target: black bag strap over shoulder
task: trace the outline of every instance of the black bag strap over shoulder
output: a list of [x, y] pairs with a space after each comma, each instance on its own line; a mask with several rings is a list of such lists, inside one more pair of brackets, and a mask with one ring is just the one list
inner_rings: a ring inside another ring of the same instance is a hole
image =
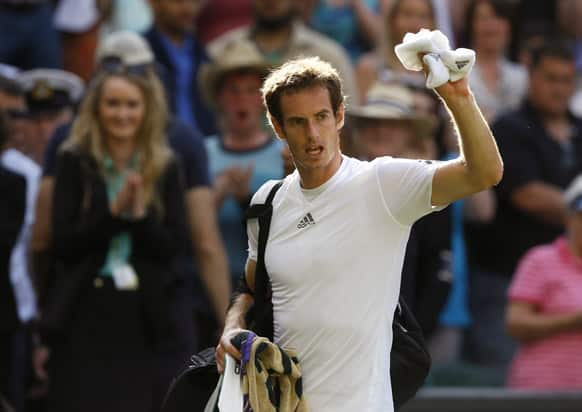
[[283, 181], [278, 181], [271, 189], [264, 203], [255, 204], [250, 206], [246, 213], [246, 220], [257, 218], [259, 226], [258, 247], [257, 261], [255, 273], [255, 300], [251, 315], [252, 315], [253, 323], [250, 328], [260, 336], [267, 337], [272, 340], [274, 335], [273, 326], [273, 320], [272, 295], [270, 280], [266, 269], [264, 257], [269, 235], [273, 209], [272, 203], [275, 195], [282, 185]]

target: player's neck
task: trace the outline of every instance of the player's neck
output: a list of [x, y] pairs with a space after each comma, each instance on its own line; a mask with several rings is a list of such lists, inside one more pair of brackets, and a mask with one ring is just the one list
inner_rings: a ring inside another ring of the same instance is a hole
[[334, 176], [340, 168], [342, 160], [341, 152], [338, 153], [327, 165], [320, 167], [303, 167], [300, 165], [296, 165], [300, 176], [300, 184], [303, 189], [314, 189], [324, 184]]

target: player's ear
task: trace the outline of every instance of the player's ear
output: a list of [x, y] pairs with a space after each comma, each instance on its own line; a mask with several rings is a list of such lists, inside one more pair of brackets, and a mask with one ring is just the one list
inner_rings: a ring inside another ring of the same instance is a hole
[[341, 104], [335, 114], [336, 123], [336, 127], [338, 131], [342, 129], [345, 123], [345, 108], [344, 104]]
[[279, 139], [284, 140], [286, 139], [284, 128], [282, 124], [277, 121], [272, 115], [268, 114], [268, 119], [271, 126], [275, 132], [275, 133]]

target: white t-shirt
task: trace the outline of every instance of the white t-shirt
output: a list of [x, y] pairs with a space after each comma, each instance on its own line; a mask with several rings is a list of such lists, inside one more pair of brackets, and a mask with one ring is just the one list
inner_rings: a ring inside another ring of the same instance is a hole
[[[415, 220], [436, 209], [430, 205], [433, 176], [437, 166], [431, 162], [383, 157], [368, 163], [344, 156], [340, 168], [331, 179], [316, 189], [307, 190], [300, 188], [300, 179], [297, 172], [286, 177], [273, 202], [274, 211], [265, 256], [266, 267], [272, 283], [274, 314], [274, 339], [281, 347], [296, 349], [303, 374], [304, 394], [312, 412], [380, 412], [393, 411], [389, 372], [390, 362], [389, 351], [392, 341], [392, 320], [399, 294], [402, 266], [411, 225]], [[258, 221], [251, 221], [248, 226], [250, 260], [257, 260]], [[253, 197], [252, 203], [263, 203], [273, 184], [272, 180], [263, 185]]]

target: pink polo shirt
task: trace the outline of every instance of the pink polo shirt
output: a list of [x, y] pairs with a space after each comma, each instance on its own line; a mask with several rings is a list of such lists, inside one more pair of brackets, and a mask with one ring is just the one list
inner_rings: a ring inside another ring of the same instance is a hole
[[[554, 243], [533, 248], [521, 260], [508, 293], [510, 301], [523, 301], [535, 304], [541, 313], [550, 314], [563, 314], [582, 311], [582, 259], [571, 254], [565, 238], [558, 238]], [[521, 345], [512, 363], [508, 378], [508, 385], [512, 387], [539, 389], [582, 389], [582, 330], [552, 336], [530, 343]]]

